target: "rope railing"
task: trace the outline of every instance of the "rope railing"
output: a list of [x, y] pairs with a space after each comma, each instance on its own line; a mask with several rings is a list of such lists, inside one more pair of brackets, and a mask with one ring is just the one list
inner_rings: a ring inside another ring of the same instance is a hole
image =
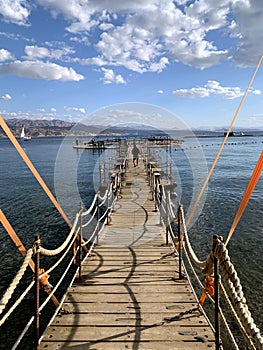
[[[213, 266], [214, 258], [217, 258], [224, 279], [228, 287], [230, 294], [235, 306], [236, 311], [234, 311], [234, 306], [230, 307], [230, 310], [239, 328], [251, 349], [263, 349], [263, 339], [258, 328], [255, 324], [247, 305], [243, 292], [241, 284], [234, 267], [230, 260], [226, 247], [220, 239], [217, 239], [215, 247], [208, 257], [206, 261], [201, 264], [199, 260], [197, 260], [195, 253], [191, 245], [186, 228], [184, 224], [184, 218], [183, 211], [181, 211], [181, 218], [183, 225], [183, 230], [186, 243], [186, 247], [190, 253], [191, 258], [202, 271], [203, 274], [209, 275], [213, 275]], [[229, 308], [229, 300], [226, 296], [225, 290], [221, 287], [227, 304]], [[253, 346], [252, 338], [255, 344]], [[230, 337], [233, 341], [233, 336]], [[184, 250], [185, 254], [186, 250]]]
[[90, 223], [94, 220], [95, 216], [96, 215], [98, 210], [98, 206], [96, 206], [95, 209], [92, 214], [88, 221], [84, 224], [82, 224], [82, 226], [83, 228], [89, 226]]
[[237, 314], [228, 296], [227, 292], [222, 283], [222, 281], [219, 281], [221, 292], [222, 290], [223, 295], [228, 307], [234, 319], [243, 335], [246, 339], [247, 342], [252, 349], [256, 349], [249, 335], [246, 331], [246, 330]]
[[98, 195], [98, 197], [101, 202], [101, 204], [105, 203], [106, 200], [108, 196], [108, 188], [105, 192], [104, 196], [101, 196], [99, 192]]
[[[49, 269], [39, 276], [39, 280], [40, 279], [46, 275], [46, 274], [50, 274], [64, 259], [75, 242], [75, 238], [74, 236], [70, 243], [69, 244], [67, 248], [63, 254], [55, 264], [49, 268]], [[78, 233], [79, 231], [79, 227], [76, 232]]]
[[27, 267], [29, 267], [28, 266], [33, 254], [33, 249], [29, 249], [27, 252], [22, 265], [21, 266], [18, 272], [9, 286], [1, 299], [0, 304], [0, 313], [1, 315], [3, 311], [8, 303], [21, 279], [22, 279]]
[[67, 246], [69, 242], [73, 235], [77, 236], [76, 229], [76, 227], [78, 223], [79, 217], [79, 213], [77, 213], [72, 227], [66, 239], [61, 246], [53, 250], [49, 250], [42, 247], [40, 247], [40, 253], [43, 255], [50, 256], [54, 256], [60, 254]]
[[[182, 229], [186, 244], [184, 247], [184, 252], [192, 271], [194, 270], [191, 261], [193, 261], [201, 270], [204, 275], [213, 275], [213, 268], [214, 258], [218, 259], [218, 262], [222, 275], [230, 293], [234, 305], [232, 305], [226, 292], [221, 282], [219, 284], [221, 290], [227, 305], [231, 312], [237, 324], [247, 343], [251, 349], [263, 349], [263, 339], [258, 328], [255, 323], [248, 308], [241, 284], [234, 266], [231, 262], [226, 247], [220, 238], [217, 238], [214, 247], [206, 261], [202, 262], [201, 265], [190, 243], [188, 233], [185, 226], [183, 208], [180, 211], [180, 218], [182, 225]], [[219, 310], [228, 333], [233, 342], [234, 338], [225, 320], [224, 322], [225, 317], [221, 309]], [[195, 271], [193, 274], [201, 287], [200, 280]], [[234, 347], [237, 347], [236, 341], [235, 343]], [[190, 254], [190, 258], [188, 255], [187, 250]], [[214, 300], [209, 296], [212, 301]], [[203, 288], [205, 291], [205, 286]]]
[[263, 337], [261, 336], [259, 328], [256, 325], [254, 321], [248, 308], [241, 284], [236, 271], [229, 257], [227, 248], [221, 240], [217, 238], [216, 245], [214, 252], [214, 255], [218, 260], [222, 273], [222, 275], [225, 281], [230, 293], [238, 314], [244, 327], [246, 331], [254, 341], [258, 349], [263, 349]]
[[[226, 302], [226, 304], [250, 349], [255, 350], [263, 350], [263, 338], [251, 315], [247, 305], [239, 278], [233, 264], [231, 262], [226, 247], [219, 237], [214, 243], [213, 248], [207, 259], [202, 261], [198, 258], [191, 244], [186, 225], [184, 213], [182, 204], [178, 206], [178, 212], [175, 216], [171, 202], [170, 190], [166, 191], [159, 181], [155, 181], [152, 171], [148, 171], [148, 179], [155, 202], [160, 214], [160, 220], [165, 227], [167, 236], [175, 249], [177, 255], [179, 243], [183, 250], [185, 258], [193, 276], [203, 293], [211, 302], [214, 309], [216, 310], [215, 300], [206, 289], [206, 283], [203, 284], [199, 275], [196, 271], [196, 267], [203, 275], [210, 276], [214, 284], [214, 265], [217, 260], [224, 280], [229, 291], [230, 297], [228, 295], [222, 283], [219, 278], [219, 287]], [[238, 345], [222, 308], [219, 306], [217, 309], [226, 331], [233, 345], [233, 348], [238, 349]], [[176, 232], [174, 232], [176, 222], [180, 228], [180, 237], [179, 239]], [[218, 349], [221, 348], [221, 341], [219, 337], [218, 344]], [[190, 278], [186, 269], [185, 274]], [[186, 268], [183, 263], [184, 269]], [[201, 297], [199, 302], [201, 303]]]
[[204, 268], [206, 265], [206, 261], [203, 261], [199, 260], [193, 248], [192, 247], [188, 234], [188, 231], [186, 225], [185, 218], [183, 210], [183, 206], [180, 206], [179, 215], [179, 221], [180, 219], [183, 227], [183, 232], [185, 240], [187, 247], [192, 259], [196, 265], [200, 268]]
[[95, 205], [98, 197], [98, 193], [96, 193], [90, 206], [88, 210], [82, 213], [83, 218], [84, 217], [86, 216], [91, 212]]

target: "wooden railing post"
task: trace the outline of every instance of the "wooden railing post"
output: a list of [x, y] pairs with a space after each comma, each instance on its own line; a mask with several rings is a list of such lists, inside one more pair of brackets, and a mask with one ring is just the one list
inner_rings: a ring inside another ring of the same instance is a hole
[[37, 235], [35, 236], [34, 249], [35, 270], [34, 272], [35, 282], [35, 305], [34, 326], [34, 350], [38, 350], [39, 348], [39, 335], [40, 337], [39, 328], [39, 304], [40, 290], [39, 279], [40, 259], [40, 237], [41, 236]]

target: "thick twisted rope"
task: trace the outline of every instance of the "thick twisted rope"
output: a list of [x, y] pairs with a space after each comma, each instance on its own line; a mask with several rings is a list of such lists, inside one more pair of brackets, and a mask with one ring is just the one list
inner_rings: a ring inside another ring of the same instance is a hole
[[251, 349], [256, 350], [255, 346], [252, 342], [252, 340], [246, 331], [242, 323], [233, 306], [228, 296], [227, 292], [224, 287], [221, 280], [220, 279], [219, 284], [220, 288], [222, 292], [228, 307], [230, 310], [230, 311], [243, 335], [246, 339]]
[[84, 224], [82, 224], [82, 228], [86, 227], [87, 226], [91, 223], [95, 216], [98, 210], [98, 209], [97, 205], [96, 208], [88, 221]]
[[106, 201], [108, 194], [108, 189], [107, 189], [104, 195], [105, 196], [100, 196], [99, 192], [98, 195], [98, 197], [100, 200], [101, 201], [104, 203]]
[[253, 319], [246, 303], [246, 299], [245, 299], [241, 284], [234, 266], [231, 261], [226, 247], [220, 239], [217, 239], [216, 244], [214, 250], [214, 256], [218, 259], [222, 275], [228, 287], [231, 294], [231, 297], [237, 310], [237, 312], [246, 331], [253, 339], [258, 349], [263, 349], [263, 337], [261, 336], [259, 328], [256, 325]]
[[187, 247], [192, 259], [196, 265], [202, 269], [203, 268], [206, 266], [206, 261], [203, 261], [199, 260], [194, 251], [190, 242], [186, 225], [185, 220], [184, 214], [182, 206], [178, 207], [180, 208], [179, 213], [181, 222], [183, 227], [183, 231]]
[[[57, 260], [55, 264], [50, 267], [47, 271], [43, 271], [45, 272], [39, 276], [39, 278], [40, 280], [43, 276], [48, 275], [63, 261], [66, 256], [73, 245], [75, 241], [75, 237], [72, 237], [72, 239], [70, 243], [68, 244], [67, 248], [64, 252], [62, 256]], [[78, 228], [77, 233], [79, 232], [80, 228]]]
[[[237, 323], [248, 342], [251, 345], [252, 338], [258, 350], [263, 350], [263, 339], [258, 328], [255, 323], [248, 308], [241, 284], [234, 266], [230, 260], [227, 249], [219, 237], [215, 238], [213, 250], [208, 257], [206, 261], [201, 262], [196, 256], [191, 246], [188, 235], [184, 219], [184, 216], [182, 208], [179, 212], [185, 237], [186, 245], [193, 261], [194, 261], [196, 265], [200, 267], [202, 271], [205, 275], [210, 275], [213, 270], [214, 256], [218, 259], [222, 275], [227, 285], [231, 295], [231, 297], [237, 310], [237, 315], [233, 317], [237, 320], [237, 316], [241, 319]], [[244, 330], [247, 334], [247, 336], [245, 335]]]
[[31, 259], [33, 254], [33, 250], [32, 248], [27, 251], [27, 252], [22, 265], [21, 266], [18, 272], [7, 289], [0, 302], [0, 314], [2, 313], [16, 288], [18, 284], [22, 278]]
[[73, 235], [76, 235], [76, 228], [79, 218], [80, 214], [78, 213], [77, 212], [74, 223], [68, 236], [62, 245], [56, 249], [52, 250], [50, 250], [46, 249], [41, 246], [40, 249], [40, 253], [43, 255], [50, 256], [54, 256], [61, 253], [67, 246], [71, 239]]
[[98, 196], [97, 192], [94, 197], [93, 201], [90, 206], [88, 210], [82, 213], [82, 215], [83, 217], [89, 214], [92, 210], [95, 204], [98, 197]]

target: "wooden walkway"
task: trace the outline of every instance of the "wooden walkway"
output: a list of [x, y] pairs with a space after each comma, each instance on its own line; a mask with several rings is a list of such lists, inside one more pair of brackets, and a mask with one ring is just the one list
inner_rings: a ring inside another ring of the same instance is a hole
[[83, 278], [81, 282], [76, 281], [69, 291], [63, 307], [70, 313], [58, 315], [46, 332], [39, 349], [58, 349], [123, 350], [130, 349], [134, 350], [191, 349], [199, 350], [204, 349], [214, 349], [214, 336], [205, 318], [200, 312], [193, 293], [187, 281], [178, 279], [178, 262], [170, 247], [165, 246], [163, 230], [159, 222], [159, 215], [155, 210], [149, 189], [142, 160], [138, 167], [133, 167], [130, 160], [130, 167], [127, 172], [120, 198], [111, 217], [111, 224], [105, 228], [99, 242], [90, 258], [86, 260], [83, 266]]

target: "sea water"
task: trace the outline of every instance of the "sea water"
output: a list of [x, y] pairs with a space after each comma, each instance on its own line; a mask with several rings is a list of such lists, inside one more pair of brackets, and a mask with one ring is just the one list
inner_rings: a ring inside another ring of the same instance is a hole
[[[197, 216], [189, 229], [189, 234], [199, 259], [205, 259], [210, 252], [213, 234], [218, 234], [226, 238], [243, 195], [257, 161], [262, 151], [263, 136], [249, 137], [229, 138], [211, 177]], [[68, 232], [67, 226], [56, 210], [8, 139], [0, 139], [0, 207], [27, 249], [31, 246], [36, 234], [40, 234], [42, 245], [48, 248], [54, 248], [63, 242]], [[90, 150], [80, 151], [73, 148], [73, 140], [69, 139], [64, 147], [61, 167], [59, 157], [63, 138], [34, 138], [27, 142], [21, 142], [22, 147], [50, 189], [56, 196], [71, 221], [79, 208], [80, 200], [88, 207], [100, 182], [107, 180], [109, 168], [112, 166], [113, 156], [109, 155], [105, 159], [105, 153]], [[228, 246], [231, 259], [235, 265], [242, 284], [249, 307], [258, 326], [263, 330], [263, 321], [261, 315], [263, 304], [262, 278], [263, 274], [263, 258], [262, 254], [263, 234], [262, 220], [263, 206], [263, 183], [261, 177]], [[201, 166], [201, 160], [194, 163], [189, 159], [189, 154], [194, 154], [198, 147], [198, 158], [202, 153], [205, 160], [199, 173], [204, 172], [198, 181], [201, 188], [205, 173], [211, 166], [223, 140], [219, 137], [199, 138], [197, 143], [190, 138], [186, 138], [180, 147], [172, 146], [162, 160], [171, 176], [178, 184], [178, 197], [188, 216], [192, 197], [196, 195], [193, 187], [199, 172], [194, 172], [193, 167]], [[0, 269], [0, 297], [3, 294], [22, 262], [21, 256], [5, 230], [0, 225], [0, 246], [1, 250]], [[108, 169], [103, 168], [104, 162], [108, 163]], [[75, 185], [70, 183], [71, 175]]]

